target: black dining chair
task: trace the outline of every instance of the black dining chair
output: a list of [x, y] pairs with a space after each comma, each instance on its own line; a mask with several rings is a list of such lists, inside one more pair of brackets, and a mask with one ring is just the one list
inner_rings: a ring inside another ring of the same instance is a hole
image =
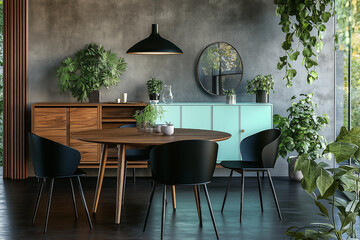
[[69, 178], [70, 182], [73, 203], [76, 219], [78, 218], [75, 195], [72, 181], [73, 177], [77, 179], [78, 186], [87, 217], [90, 228], [93, 228], [86, 202], [81, 183], [80, 176], [86, 175], [82, 170], [78, 169], [81, 157], [80, 152], [75, 149], [36, 135], [30, 132], [28, 135], [30, 155], [33, 163], [35, 174], [41, 181], [39, 190], [33, 215], [32, 221], [34, 224], [45, 181], [50, 179], [50, 186], [47, 207], [45, 221], [44, 232], [47, 232], [48, 221], [55, 179]]
[[225, 168], [231, 169], [221, 210], [223, 212], [228, 192], [233, 171], [235, 171], [241, 174], [241, 194], [240, 217], [240, 222], [242, 221], [244, 197], [245, 175], [246, 172], [257, 172], [257, 177], [259, 194], [261, 209], [263, 212], [263, 205], [260, 179], [259, 172], [266, 172], [268, 176], [273, 196], [277, 210], [280, 219], [282, 219], [280, 210], [275, 190], [269, 169], [273, 168], [276, 162], [280, 140], [281, 131], [277, 129], [268, 129], [247, 137], [240, 142], [240, 150], [243, 161], [223, 161], [219, 164]]
[[[166, 185], [189, 185], [196, 186], [198, 195], [200, 191], [200, 186], [202, 186], [206, 197], [210, 213], [217, 238], [219, 237], [206, 184], [210, 183], [215, 169], [218, 149], [218, 143], [204, 140], [187, 140], [185, 141], [180, 141], [164, 144], [153, 148], [150, 153], [150, 164], [154, 185], [151, 193], [143, 230], [145, 231], [151, 205], [156, 185], [159, 184], [163, 184], [162, 220], [161, 223], [161, 238], [163, 240], [166, 205]], [[200, 205], [200, 195], [197, 199], [199, 207]], [[200, 226], [202, 226], [202, 219], [200, 216]]]

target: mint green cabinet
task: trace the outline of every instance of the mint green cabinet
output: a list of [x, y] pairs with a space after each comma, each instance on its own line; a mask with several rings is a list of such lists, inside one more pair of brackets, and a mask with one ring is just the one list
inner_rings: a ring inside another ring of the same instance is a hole
[[156, 121], [159, 123], [172, 122], [176, 128], [190, 128], [216, 130], [230, 133], [233, 136], [227, 140], [218, 142], [219, 146], [218, 158], [217, 162], [219, 163], [223, 160], [241, 160], [240, 150], [239, 148], [241, 140], [248, 136], [256, 133], [265, 129], [272, 128], [272, 104], [239, 103], [232, 105], [217, 103], [176, 103], [169, 105], [161, 104], [161, 105], [165, 111], [163, 121]]
[[180, 106], [172, 105], [164, 105], [163, 104], [164, 116], [163, 120], [158, 119], [157, 122], [158, 123], [162, 123], [169, 122], [173, 123], [175, 128], [181, 128], [181, 120], [180, 116], [181, 112], [181, 108]]
[[218, 142], [219, 146], [218, 157], [218, 163], [223, 160], [235, 160], [239, 159], [240, 155], [239, 145], [240, 141], [240, 135], [239, 112], [239, 106], [232, 106], [213, 106], [213, 130], [228, 132], [233, 136], [230, 139], [223, 141]]
[[181, 118], [182, 124], [181, 123], [182, 128], [204, 129], [211, 129], [211, 106], [182, 106]]

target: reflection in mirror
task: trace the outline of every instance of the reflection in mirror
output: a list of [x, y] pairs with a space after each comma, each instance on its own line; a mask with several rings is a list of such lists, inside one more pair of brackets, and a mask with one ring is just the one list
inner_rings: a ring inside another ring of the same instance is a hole
[[209, 45], [204, 49], [199, 58], [197, 66], [197, 77], [200, 84], [204, 90], [213, 95], [224, 95], [224, 90], [233, 88], [236, 89], [240, 84], [243, 74], [243, 66], [241, 58], [239, 54], [235, 48], [229, 44], [224, 42], [217, 42]]

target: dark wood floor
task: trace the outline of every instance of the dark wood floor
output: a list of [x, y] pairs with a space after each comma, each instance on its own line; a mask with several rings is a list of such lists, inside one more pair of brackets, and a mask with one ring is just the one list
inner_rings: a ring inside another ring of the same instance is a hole
[[[93, 217], [94, 229], [90, 231], [88, 227], [87, 220], [80, 201], [80, 197], [76, 189], [79, 217], [78, 221], [75, 220], [72, 203], [69, 182], [65, 180], [56, 180], [49, 222], [48, 233], [44, 236], [43, 228], [47, 196], [47, 191], [44, 192], [35, 224], [30, 223], [36, 196], [38, 189], [38, 184], [35, 178], [22, 181], [13, 181], [0, 178], [0, 239], [145, 239], [160, 239], [161, 209], [161, 187], [157, 188], [155, 194], [146, 232], [142, 232], [143, 222], [151, 189], [150, 179], [138, 178], [135, 185], [129, 177], [126, 189], [125, 205], [122, 214], [122, 221], [120, 225], [114, 225], [115, 211], [115, 178], [105, 178], [98, 213]], [[308, 216], [315, 216], [316, 207], [314, 208], [312, 199], [303, 191], [299, 183], [291, 183], [285, 178], [275, 178], [274, 182], [283, 216], [283, 221], [279, 220], [272, 197], [268, 180], [263, 183], [264, 212], [261, 214], [256, 179], [254, 178], [246, 178], [246, 183], [243, 224], [239, 224], [239, 215], [240, 183], [239, 178], [234, 180], [223, 215], [220, 211], [227, 178], [216, 178], [208, 187], [219, 231], [220, 239], [288, 239], [284, 233], [289, 226], [296, 225], [304, 225], [317, 220]], [[177, 197], [178, 203], [177, 210], [173, 212], [171, 200], [167, 206], [165, 233], [165, 239], [216, 239], [204, 195], [201, 195], [203, 210], [203, 228], [199, 227], [192, 187], [181, 186], [177, 188]], [[82, 179], [86, 198], [90, 209], [92, 205], [96, 179], [91, 177]]]

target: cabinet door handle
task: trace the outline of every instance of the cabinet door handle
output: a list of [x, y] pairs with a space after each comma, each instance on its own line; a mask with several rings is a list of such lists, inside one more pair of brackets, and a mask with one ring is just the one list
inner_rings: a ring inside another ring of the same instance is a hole
[[244, 133], [246, 131], [243, 129], [241, 129], [241, 133]]

